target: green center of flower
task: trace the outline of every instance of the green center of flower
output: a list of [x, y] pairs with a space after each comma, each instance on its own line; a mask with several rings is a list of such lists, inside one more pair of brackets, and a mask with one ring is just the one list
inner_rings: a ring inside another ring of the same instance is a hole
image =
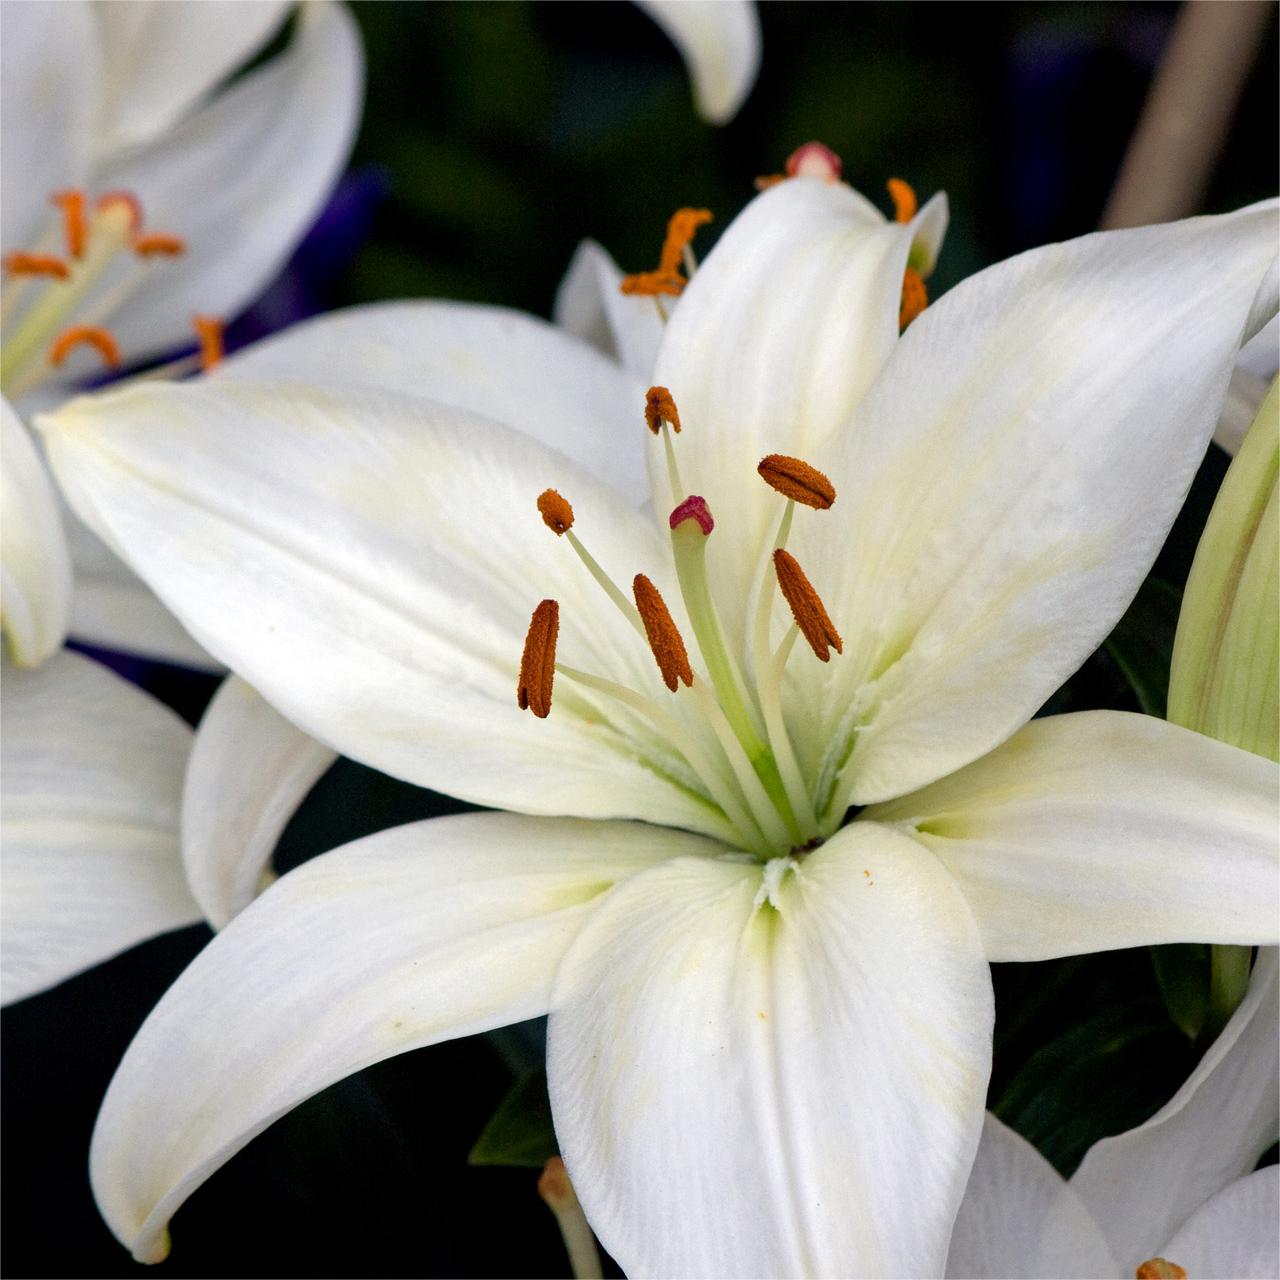
[[[555, 675], [623, 705], [641, 717], [666, 755], [680, 759], [699, 795], [717, 810], [736, 845], [766, 860], [810, 847], [820, 834], [814, 796], [800, 766], [782, 714], [783, 675], [798, 636], [803, 636], [821, 662], [842, 651], [842, 641], [814, 587], [786, 547], [797, 504], [821, 511], [833, 505], [836, 491], [825, 475], [800, 459], [771, 454], [759, 463], [758, 473], [784, 500], [770, 557], [761, 565], [750, 639], [736, 650], [728, 644], [707, 577], [706, 546], [716, 524], [706, 500], [687, 491], [680, 475], [674, 436], [681, 431], [679, 414], [668, 390], [655, 386], [647, 395], [645, 414], [650, 430], [662, 439], [673, 506], [668, 520], [673, 566], [699, 660], [696, 666], [660, 591], [644, 573], [635, 574], [629, 599], [575, 535], [573, 506], [554, 489], [540, 494], [537, 506], [546, 526], [568, 542], [596, 583], [650, 649], [667, 689], [692, 699], [691, 714], [677, 718], [651, 698], [627, 686], [558, 661], [559, 603], [548, 598], [536, 608], [526, 639], [519, 676], [518, 705], [540, 717], [549, 715]], [[791, 610], [792, 622], [776, 649], [770, 644], [770, 624], [779, 594]]]

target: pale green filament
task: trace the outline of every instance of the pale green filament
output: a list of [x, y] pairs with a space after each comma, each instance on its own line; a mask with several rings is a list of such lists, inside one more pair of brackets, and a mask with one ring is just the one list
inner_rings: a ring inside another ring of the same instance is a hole
[[642, 620], [638, 611], [632, 601], [628, 599], [570, 529], [565, 531], [565, 536], [593, 577], [635, 629], [642, 637], [646, 636]]
[[668, 478], [672, 493], [672, 508], [678, 506], [684, 499], [687, 493], [683, 485], [680, 475], [672, 438], [673, 430], [670, 426], [664, 423], [661, 429], [663, 440], [668, 473]]

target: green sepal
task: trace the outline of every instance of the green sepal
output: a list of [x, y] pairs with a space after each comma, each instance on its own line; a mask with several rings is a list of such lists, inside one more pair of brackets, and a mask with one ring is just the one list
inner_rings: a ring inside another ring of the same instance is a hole
[[550, 1158], [558, 1154], [544, 1068], [538, 1067], [528, 1072], [517, 1081], [502, 1100], [468, 1155], [468, 1164], [484, 1166], [511, 1166], [542, 1169]]

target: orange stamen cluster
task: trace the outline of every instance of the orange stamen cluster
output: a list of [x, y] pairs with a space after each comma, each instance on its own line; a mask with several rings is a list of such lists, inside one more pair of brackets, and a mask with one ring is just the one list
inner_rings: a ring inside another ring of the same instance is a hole
[[1136, 1280], [1187, 1280], [1188, 1274], [1186, 1270], [1177, 1264], [1162, 1258], [1157, 1257], [1144, 1262], [1137, 1268], [1135, 1274]]
[[830, 647], [842, 654], [842, 640], [835, 628], [820, 598], [795, 558], [782, 548], [777, 548], [773, 556], [778, 585], [792, 612], [795, 622], [818, 658], [824, 662], [829, 661]]
[[186, 245], [184, 240], [178, 236], [162, 232], [150, 232], [135, 235], [132, 239], [131, 246], [135, 253], [143, 257], [160, 255], [173, 257], [180, 255], [185, 251]]
[[689, 282], [681, 270], [684, 251], [691, 243], [699, 227], [711, 221], [714, 217], [709, 210], [686, 207], [682, 207], [673, 214], [669, 221], [658, 267], [653, 271], [626, 275], [619, 286], [622, 294], [653, 296], [661, 294], [678, 296]]
[[45, 276], [66, 281], [70, 273], [67, 263], [56, 255], [31, 253], [23, 251], [15, 251], [5, 256], [3, 265], [6, 272], [13, 276]]
[[901, 332], [926, 309], [928, 302], [928, 293], [923, 277], [915, 268], [906, 267], [903, 278], [899, 317], [899, 328]]
[[918, 210], [918, 200], [915, 192], [911, 185], [899, 178], [890, 178], [886, 185], [894, 205], [896, 222], [902, 224], [909, 223], [915, 216]]
[[831, 481], [820, 471], [800, 459], [778, 454], [771, 454], [762, 459], [757, 468], [759, 474], [766, 483], [789, 499], [815, 509], [827, 510], [834, 504], [836, 493]]
[[224, 344], [223, 339], [225, 324], [221, 318], [207, 315], [194, 315], [191, 321], [200, 345], [199, 357], [201, 370], [207, 372], [221, 362], [224, 355]]
[[653, 386], [646, 392], [645, 419], [651, 432], [657, 436], [664, 423], [669, 424], [677, 435], [681, 430], [679, 415], [672, 395], [666, 387]]
[[105, 364], [112, 369], [118, 368], [121, 362], [118, 346], [109, 331], [97, 326], [77, 325], [64, 330], [54, 341], [48, 353], [49, 362], [56, 367], [60, 367], [72, 349], [79, 345], [91, 345], [97, 350]]
[[534, 611], [526, 638], [520, 666], [518, 692], [518, 704], [521, 710], [530, 710], [539, 718], [546, 718], [550, 712], [555, 665], [555, 655], [559, 624], [559, 605], [554, 599], [543, 599]]
[[54, 194], [51, 199], [53, 204], [60, 208], [63, 216], [64, 231], [68, 255], [77, 258], [82, 257], [87, 241], [88, 227], [85, 215], [85, 196], [83, 191], [76, 189], [68, 189]]
[[683, 639], [659, 591], [649, 578], [643, 574], [636, 574], [633, 583], [633, 596], [652, 652], [667, 688], [674, 693], [681, 681], [689, 688], [694, 680]]
[[571, 528], [574, 522], [574, 513], [571, 504], [555, 490], [549, 488], [541, 493], [537, 500], [537, 508], [544, 522], [557, 536], [561, 536]]

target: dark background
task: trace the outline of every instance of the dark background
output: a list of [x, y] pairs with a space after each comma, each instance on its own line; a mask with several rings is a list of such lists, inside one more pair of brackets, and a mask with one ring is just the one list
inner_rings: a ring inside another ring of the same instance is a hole
[[[1175, 13], [1173, 5], [762, 4], [764, 55], [760, 80], [737, 119], [719, 130], [697, 120], [679, 55], [650, 21], [627, 3], [364, 4], [355, 7], [368, 53], [368, 101], [351, 177], [281, 283], [234, 331], [243, 338], [317, 307], [392, 297], [444, 296], [508, 304], [548, 315], [556, 286], [580, 237], [598, 238], [628, 270], [652, 266], [671, 210], [685, 203], [713, 208], [718, 221], [697, 240], [700, 253], [798, 143], [818, 137], [844, 157], [844, 177], [887, 208], [884, 180], [904, 176], [922, 195], [946, 188], [953, 216], [933, 291], [1013, 252], [1094, 228]], [[485, 1036], [407, 1054], [336, 1085], [271, 1128], [195, 1194], [173, 1221], [174, 1250], [159, 1276], [565, 1275], [557, 1231], [527, 1169], [468, 1167], [466, 1154], [520, 1069], [536, 1060], [536, 1036]], [[89, 1193], [85, 1161], [93, 1118], [114, 1066], [148, 1009], [208, 938], [199, 927], [157, 940], [3, 1013], [3, 1273], [9, 1276], [110, 1276], [140, 1272], [101, 1224]], [[1096, 1137], [1134, 1125], [1169, 1097], [1199, 1052], [1168, 1019], [1147, 953], [1129, 952], [997, 969], [997, 1052], [991, 1104], [1067, 1171]], [[281, 843], [281, 869], [367, 831], [459, 807], [343, 761], [320, 785]], [[1276, 37], [1274, 19], [1204, 205], [1217, 213], [1277, 191]], [[1224, 465], [1211, 456], [1156, 573], [1172, 587], [1147, 591], [1114, 640], [1157, 658], [1170, 639], [1177, 593]], [[1111, 650], [1102, 649], [1052, 702], [1052, 709], [1138, 705]], [[195, 722], [214, 680], [151, 664], [140, 677]]]

